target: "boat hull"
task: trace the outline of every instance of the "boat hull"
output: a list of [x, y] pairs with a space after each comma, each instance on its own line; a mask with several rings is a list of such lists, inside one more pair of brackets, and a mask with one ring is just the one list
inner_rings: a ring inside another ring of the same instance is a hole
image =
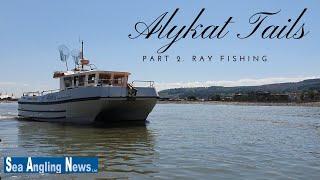
[[41, 96], [25, 96], [18, 100], [18, 113], [19, 117], [40, 121], [61, 122], [85, 124], [98, 123], [107, 123], [125, 121], [145, 121], [157, 102], [158, 94], [154, 88], [135, 88], [138, 90], [136, 96], [129, 96], [127, 88], [117, 87], [85, 87], [83, 88], [77, 88], [48, 94]]
[[58, 122], [77, 123], [81, 124], [102, 123], [111, 123], [123, 121], [142, 121], [146, 120], [149, 114], [152, 110], [157, 102], [157, 98], [100, 98], [98, 99], [86, 100], [53, 104], [19, 104], [19, 108], [18, 111], [19, 117], [40, 121]]

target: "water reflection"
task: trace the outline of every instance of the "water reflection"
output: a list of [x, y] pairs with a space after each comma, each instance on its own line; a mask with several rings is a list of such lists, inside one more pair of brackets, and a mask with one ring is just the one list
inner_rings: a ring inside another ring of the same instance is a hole
[[28, 151], [27, 155], [40, 156], [99, 156], [99, 171], [116, 172], [129, 172], [146, 174], [155, 172], [153, 165], [153, 160], [158, 157], [154, 149], [154, 136], [151, 130], [148, 129], [145, 123], [141, 124], [132, 124], [124, 126], [104, 127], [80, 126], [66, 125], [53, 123], [21, 121], [18, 125], [18, 146]]
[[[152, 177], [156, 179], [224, 179], [255, 179], [262, 176], [266, 179], [319, 179], [320, 173], [320, 123], [319, 108], [289, 107], [242, 106], [193, 104], [185, 105], [162, 104], [157, 106], [149, 118], [151, 123], [146, 125], [139, 126], [103, 128], [65, 125], [50, 123], [28, 122], [4, 118], [0, 120], [0, 156], [7, 156], [100, 156], [99, 174], [40, 175], [22, 174], [15, 175], [11, 174], [0, 174], [1, 177], [17, 177], [23, 179], [92, 179], [97, 178], [148, 179]], [[3, 110], [0, 103], [0, 115], [8, 116], [7, 110]], [[17, 107], [6, 107], [13, 115]]]

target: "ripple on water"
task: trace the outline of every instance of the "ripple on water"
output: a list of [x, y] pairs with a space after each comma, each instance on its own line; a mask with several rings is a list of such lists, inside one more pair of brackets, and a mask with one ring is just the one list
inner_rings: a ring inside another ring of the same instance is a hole
[[[142, 126], [130, 127], [99, 128], [87, 126], [74, 126], [50, 123], [18, 121], [13, 117], [16, 112], [16, 105], [7, 106], [0, 104], [0, 136], [2, 140], [0, 148], [1, 156], [9, 155], [52, 156], [99, 156], [99, 174], [81, 176], [85, 179], [102, 178], [161, 178], [172, 179], [176, 178], [185, 179], [220, 179], [224, 178], [237, 179], [254, 179], [262, 177], [268, 179], [318, 179], [320, 175], [320, 127], [319, 108], [289, 107], [268, 107], [217, 105], [175, 105], [169, 104], [156, 106], [148, 119], [150, 123]], [[22, 176], [35, 178], [78, 178], [78, 175], [51, 176], [45, 175], [40, 177], [34, 176]], [[10, 118], [5, 118], [9, 114]]]

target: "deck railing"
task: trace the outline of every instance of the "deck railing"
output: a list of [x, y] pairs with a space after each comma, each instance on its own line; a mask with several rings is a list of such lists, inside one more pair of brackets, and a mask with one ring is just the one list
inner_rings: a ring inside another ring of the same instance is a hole
[[39, 96], [41, 93], [38, 91], [35, 91], [31, 92], [23, 92], [23, 96]]
[[42, 95], [46, 94], [60, 91], [60, 89], [54, 89], [50, 90], [46, 90], [41, 92], [41, 96]]
[[53, 89], [51, 90], [40, 91], [42, 92], [38, 91], [28, 92], [24, 92], [23, 95], [24, 96], [36, 96], [45, 95], [46, 94], [60, 91], [60, 89]]
[[[99, 79], [98, 81], [92, 80], [83, 81], [83, 85], [74, 86], [67, 87], [64, 89], [71, 89], [81, 87], [94, 86], [106, 86], [104, 85], [111, 86], [121, 86], [126, 87], [126, 86], [131, 83], [126, 82], [124, 83], [120, 81], [122, 80], [116, 79]], [[23, 96], [40, 96], [51, 93], [55, 92], [64, 91], [60, 89], [51, 89], [53, 90], [37, 91], [29, 92], [25, 92], [24, 91]], [[154, 81], [135, 80], [133, 82], [132, 80], [131, 86], [136, 87], [141, 87], [142, 84], [142, 87], [154, 87]], [[141, 86], [136, 86], [139, 84]], [[85, 83], [87, 85], [85, 86], [84, 85]]]
[[133, 81], [132, 82], [133, 87], [134, 86], [139, 84], [140, 85], [141, 85], [149, 87], [154, 87], [154, 81], [139, 80], [135, 80]]

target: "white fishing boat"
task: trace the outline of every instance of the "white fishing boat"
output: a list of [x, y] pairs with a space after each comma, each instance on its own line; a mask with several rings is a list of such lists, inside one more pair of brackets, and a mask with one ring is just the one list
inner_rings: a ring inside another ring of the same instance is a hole
[[[73, 54], [74, 60], [77, 66], [72, 70], [54, 72], [53, 78], [60, 79], [60, 88], [56, 90], [52, 90], [39, 92], [30, 92], [24, 93], [22, 97], [18, 100], [18, 115], [23, 118], [41, 121], [77, 123], [81, 124], [100, 123], [108, 123], [124, 121], [145, 121], [157, 102], [158, 94], [153, 85], [154, 81], [135, 81], [128, 83], [130, 72], [106, 71], [96, 70], [88, 60], [83, 58], [83, 41], [80, 55]], [[64, 47], [59, 49], [61, 60], [67, 62], [68, 52]], [[136, 85], [143, 83], [143, 86]]]

